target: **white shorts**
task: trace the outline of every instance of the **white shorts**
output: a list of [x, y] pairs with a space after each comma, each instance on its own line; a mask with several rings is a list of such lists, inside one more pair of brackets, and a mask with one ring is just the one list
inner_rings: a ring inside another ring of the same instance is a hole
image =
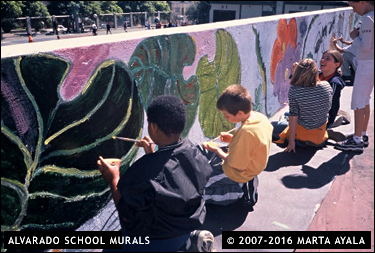
[[369, 105], [372, 91], [374, 87], [374, 60], [358, 60], [357, 70], [355, 76], [353, 87], [351, 106], [351, 109], [354, 110], [365, 108], [365, 106]]

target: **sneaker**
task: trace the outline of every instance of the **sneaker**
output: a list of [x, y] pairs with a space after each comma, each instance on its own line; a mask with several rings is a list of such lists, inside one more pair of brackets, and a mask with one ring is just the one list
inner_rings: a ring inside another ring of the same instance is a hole
[[214, 238], [213, 234], [209, 231], [205, 230], [194, 230], [190, 235], [190, 247], [188, 247], [187, 252], [214, 252], [213, 247], [214, 242]]
[[335, 145], [335, 149], [347, 151], [358, 151], [362, 152], [364, 148], [364, 143], [361, 141], [360, 143], [356, 143], [353, 138], [347, 138], [345, 141], [339, 142]]
[[365, 148], [368, 147], [369, 143], [369, 139], [367, 135], [363, 135], [365, 136], [362, 136], [362, 141], [364, 145]]
[[[362, 137], [362, 141], [364, 145], [365, 148], [367, 148], [369, 144], [369, 137], [367, 135], [363, 135]], [[352, 135], [349, 135], [345, 138], [349, 139], [353, 139], [354, 134], [350, 134]]]

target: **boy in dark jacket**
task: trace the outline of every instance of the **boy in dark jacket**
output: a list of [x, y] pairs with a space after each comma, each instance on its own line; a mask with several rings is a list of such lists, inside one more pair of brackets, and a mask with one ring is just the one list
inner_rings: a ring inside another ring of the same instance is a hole
[[[204, 197], [205, 186], [213, 170], [207, 160], [192, 142], [186, 139], [181, 139], [181, 134], [184, 129], [186, 120], [186, 111], [185, 106], [179, 98], [169, 95], [162, 95], [152, 101], [147, 110], [148, 130], [150, 136], [146, 136], [139, 142], [135, 144], [139, 147], [143, 147], [146, 154], [129, 167], [121, 177], [119, 173], [119, 162], [114, 165], [110, 165], [100, 156], [98, 162], [99, 170], [110, 186], [113, 198], [119, 214], [120, 221], [124, 235], [137, 238], [141, 237], [149, 244], [137, 245], [124, 244], [122, 250], [129, 251], [178, 251], [189, 238], [191, 231], [198, 229], [204, 222], [206, 213]], [[210, 250], [213, 239], [212, 233], [208, 233], [211, 240], [205, 242], [206, 250]], [[154, 150], [154, 144], [158, 145], [158, 151]], [[195, 230], [192, 234], [200, 236]], [[208, 234], [204, 230], [201, 234]]]

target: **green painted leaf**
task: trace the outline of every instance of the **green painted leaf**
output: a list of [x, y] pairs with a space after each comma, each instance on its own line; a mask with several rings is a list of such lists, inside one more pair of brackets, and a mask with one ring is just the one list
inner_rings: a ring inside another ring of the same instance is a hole
[[98, 156], [122, 158], [121, 172], [125, 171], [135, 156], [137, 150], [133, 143], [113, 140], [112, 136], [116, 135], [137, 138], [141, 136], [143, 124], [143, 110], [132, 73], [123, 63], [112, 61], [105, 61], [98, 67], [81, 93], [72, 101], [63, 101], [58, 92], [70, 66], [65, 60], [49, 55], [39, 54], [16, 58], [2, 59], [2, 71], [1, 148], [2, 160], [1, 165], [2, 201], [2, 230], [23, 230], [74, 229], [95, 215], [111, 199], [108, 185], [97, 169], [96, 163]]
[[218, 30], [216, 33], [216, 52], [214, 62], [209, 62], [206, 55], [199, 60], [196, 74], [199, 81], [200, 96], [199, 107], [199, 120], [205, 136], [209, 138], [215, 137], [219, 135], [221, 131], [227, 131], [233, 128], [234, 124], [225, 120], [221, 112], [216, 109], [216, 102], [221, 93], [231, 84], [241, 84], [241, 69], [237, 46], [229, 33], [223, 30]]
[[199, 88], [196, 76], [192, 76], [185, 80], [183, 76], [183, 68], [194, 63], [196, 48], [195, 43], [189, 35], [185, 34], [178, 34], [174, 35], [153, 37], [145, 40], [138, 45], [133, 54], [129, 62], [129, 67], [132, 71], [136, 80], [143, 106], [146, 109], [154, 97], [165, 94], [170, 94], [178, 96], [185, 103], [187, 111], [187, 123], [183, 135], [187, 134], [194, 122], [198, 105], [199, 93]]

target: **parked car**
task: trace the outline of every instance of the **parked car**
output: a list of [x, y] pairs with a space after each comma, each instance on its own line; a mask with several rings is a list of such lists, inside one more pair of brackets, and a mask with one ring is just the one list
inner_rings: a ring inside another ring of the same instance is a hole
[[[68, 28], [67, 28], [62, 25], [58, 25], [58, 29], [59, 33], [63, 33], [63, 34], [67, 32]], [[51, 28], [43, 30], [46, 31], [47, 35], [52, 35], [54, 33], [53, 28]]]
[[69, 28], [67, 28], [62, 25], [58, 25], [58, 28], [59, 32], [66, 33], [68, 29]]

